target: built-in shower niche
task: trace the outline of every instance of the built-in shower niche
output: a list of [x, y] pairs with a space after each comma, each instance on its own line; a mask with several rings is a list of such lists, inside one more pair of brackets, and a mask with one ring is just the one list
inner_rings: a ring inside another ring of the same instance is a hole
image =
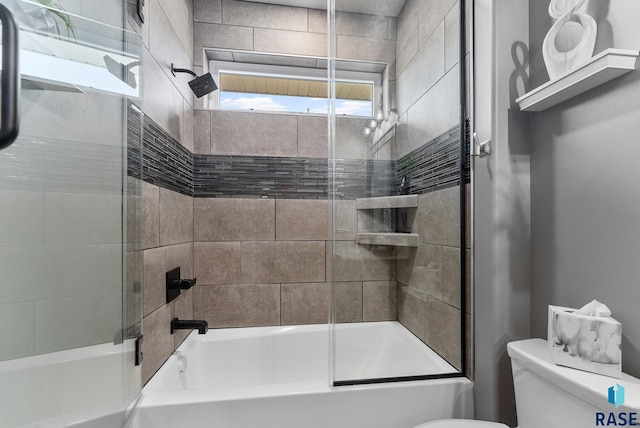
[[409, 247], [418, 247], [417, 220], [418, 195], [401, 195], [382, 197], [356, 199], [356, 205], [358, 220], [358, 230], [356, 234], [356, 243], [361, 244], [383, 245]]

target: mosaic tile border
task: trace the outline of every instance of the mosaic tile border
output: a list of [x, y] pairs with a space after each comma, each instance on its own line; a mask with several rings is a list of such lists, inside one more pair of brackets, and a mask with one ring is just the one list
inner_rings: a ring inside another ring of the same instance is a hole
[[[329, 164], [328, 159], [250, 156], [193, 155], [130, 102], [128, 107], [127, 132], [128, 175], [152, 184], [190, 196], [202, 198], [229, 198], [234, 197], [296, 199], [327, 199], [329, 195]], [[396, 161], [373, 160], [335, 159], [334, 167], [336, 196], [342, 199], [351, 199], [392, 195], [396, 194], [403, 176], [407, 175], [412, 179], [409, 194], [420, 194], [459, 185], [459, 127], [457, 126]], [[464, 182], [470, 182], [469, 159], [469, 138], [467, 134], [467, 175]]]
[[[460, 158], [459, 135], [459, 126], [457, 125], [443, 134], [406, 155], [397, 161], [396, 180], [396, 188], [400, 188], [400, 182], [405, 175], [411, 179], [409, 194], [422, 194], [454, 186], [460, 185]], [[468, 133], [469, 126], [467, 122], [466, 131], [466, 172], [465, 183], [470, 182], [470, 141]]]
[[127, 155], [128, 159], [127, 172], [129, 176], [141, 179], [151, 184], [190, 196], [194, 196], [194, 169], [193, 154], [187, 149], [181, 145], [158, 125], [135, 106], [129, 102], [127, 116]]
[[[213, 198], [226, 197], [248, 197], [294, 199], [327, 199], [328, 195], [329, 164], [327, 159], [313, 158], [195, 155], [194, 160], [195, 169], [194, 174], [195, 178], [194, 189], [195, 197]], [[336, 193], [341, 197], [349, 199], [364, 197], [384, 196], [394, 191], [395, 175], [395, 162], [386, 161], [335, 159]], [[369, 180], [361, 180], [366, 176]]]

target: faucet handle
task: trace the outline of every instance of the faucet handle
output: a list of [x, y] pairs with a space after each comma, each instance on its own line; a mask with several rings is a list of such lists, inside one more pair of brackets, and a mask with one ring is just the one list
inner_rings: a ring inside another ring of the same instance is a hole
[[187, 290], [189, 289], [196, 284], [197, 280], [197, 278], [192, 278], [194, 279], [172, 279], [167, 282], [167, 287], [171, 289], [183, 290]]
[[166, 287], [166, 303], [169, 303], [180, 295], [181, 290], [187, 290], [193, 287], [197, 282], [196, 278], [190, 279], [182, 279], [180, 273], [180, 267], [177, 267], [166, 273], [165, 283]]

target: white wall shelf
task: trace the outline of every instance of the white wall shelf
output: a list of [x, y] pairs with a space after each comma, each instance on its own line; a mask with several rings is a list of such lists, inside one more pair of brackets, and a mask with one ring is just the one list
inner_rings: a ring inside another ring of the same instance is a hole
[[356, 244], [382, 245], [412, 247], [418, 247], [418, 234], [404, 233], [356, 233]]
[[556, 79], [548, 82], [516, 99], [522, 111], [543, 111], [558, 104], [629, 72], [635, 69], [639, 51], [615, 49], [607, 49], [594, 57], [588, 62]]

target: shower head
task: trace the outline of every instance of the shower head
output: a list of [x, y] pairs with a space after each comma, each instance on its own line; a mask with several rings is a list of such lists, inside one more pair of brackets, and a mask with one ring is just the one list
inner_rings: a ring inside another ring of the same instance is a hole
[[210, 73], [207, 73], [201, 76], [199, 76], [194, 72], [190, 70], [186, 69], [175, 68], [173, 64], [171, 64], [171, 70], [173, 75], [175, 76], [175, 73], [187, 73], [193, 76], [195, 78], [188, 83], [191, 89], [198, 98], [200, 98], [214, 91], [218, 88], [212, 77]]
[[217, 86], [209, 72], [204, 75], [197, 77], [188, 83], [195, 95], [199, 98], [212, 92], [216, 90]]

